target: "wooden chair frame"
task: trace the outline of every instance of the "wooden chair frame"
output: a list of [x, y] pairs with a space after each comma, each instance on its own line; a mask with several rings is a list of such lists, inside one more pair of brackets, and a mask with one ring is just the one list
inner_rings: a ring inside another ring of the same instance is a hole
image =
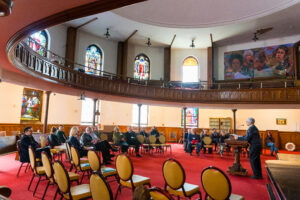
[[78, 159], [78, 163], [77, 167], [76, 164], [73, 159], [74, 159], [72, 155], [72, 159], [75, 169], [75, 173], [77, 173], [77, 169], [81, 170], [79, 171], [82, 172], [82, 177], [80, 183], [81, 184], [85, 175], [85, 172], [87, 172], [88, 179], [90, 176], [90, 172], [91, 172], [90, 168], [89, 170], [83, 170], [81, 167], [81, 162], [79, 154], [76, 148], [72, 146], [71, 149], [71, 155], [72, 153], [72, 148], [73, 148], [75, 153], [77, 154]]
[[153, 187], [149, 189], [149, 192], [153, 192], [151, 191], [161, 193], [163, 195], [167, 198], [169, 199], [167, 200], [174, 200], [174, 199], [171, 194], [167, 192], [167, 191], [157, 187]]
[[[102, 176], [104, 175], [97, 173], [93, 174], [92, 173], [91, 177], [94, 176], [98, 176], [102, 179], [106, 186], [109, 192], [110, 198], [110, 200], [113, 200], [113, 194], [109, 184], [107, 182], [105, 177]], [[92, 192], [91, 193], [92, 195]], [[93, 199], [93, 196], [92, 197]]]

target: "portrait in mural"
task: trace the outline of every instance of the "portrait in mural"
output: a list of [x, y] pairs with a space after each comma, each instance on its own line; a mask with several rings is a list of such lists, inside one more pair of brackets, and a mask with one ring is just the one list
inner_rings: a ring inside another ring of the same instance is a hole
[[140, 54], [136, 56], [135, 60], [134, 77], [135, 79], [142, 80], [148, 80], [150, 71], [150, 61], [148, 57], [144, 54]]
[[42, 98], [43, 92], [37, 90], [24, 88], [23, 92], [22, 103], [21, 117], [21, 121], [41, 121], [41, 114]]
[[[189, 127], [198, 127], [198, 108], [187, 108], [186, 111], [186, 126]], [[182, 128], [184, 125], [184, 109], [182, 109]]]
[[290, 44], [278, 45], [252, 49], [243, 50], [228, 52], [224, 53], [224, 80], [239, 79], [244, 79], [266, 77], [281, 77], [294, 76], [293, 53], [293, 45], [291, 42]]

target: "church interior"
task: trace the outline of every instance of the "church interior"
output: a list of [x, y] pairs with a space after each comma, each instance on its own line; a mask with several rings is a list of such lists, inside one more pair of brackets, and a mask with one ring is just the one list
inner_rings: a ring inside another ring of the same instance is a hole
[[300, 199], [300, 23], [300, 0], [267, 0], [263, 1], [229, 0], [225, 1], [169, 0], [83, 0], [79, 1], [67, 0], [62, 1], [54, 0], [0, 0], [0, 199], [135, 199], [147, 200], [198, 199], [261, 199], [280, 200]]

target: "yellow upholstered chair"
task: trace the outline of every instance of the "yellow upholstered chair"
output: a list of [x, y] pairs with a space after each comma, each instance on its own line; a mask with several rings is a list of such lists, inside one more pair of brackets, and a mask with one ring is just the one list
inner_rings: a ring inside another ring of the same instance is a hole
[[59, 161], [55, 161], [53, 165], [54, 173], [54, 179], [58, 186], [58, 192], [61, 196], [63, 198], [72, 200], [85, 199], [91, 197], [91, 194], [89, 184], [84, 184], [73, 186], [71, 186], [70, 182], [70, 178], [63, 164]]
[[106, 178], [109, 177], [114, 176], [118, 181], [118, 177], [116, 169], [107, 167], [102, 167], [101, 164], [100, 158], [96, 152], [97, 151], [91, 150], [89, 150], [88, 153], [88, 159], [91, 169], [92, 172], [94, 173], [98, 173], [102, 175]]
[[151, 149], [153, 153], [154, 146], [155, 147], [161, 146], [159, 145], [161, 144], [156, 144], [156, 140], [157, 140], [155, 135], [151, 135], [148, 137], [149, 143], [150, 144], [144, 144], [145, 148], [148, 148], [149, 150], [149, 154]]
[[150, 192], [151, 199], [156, 200], [173, 200], [173, 197], [166, 191], [160, 188], [156, 187], [153, 187], [149, 189], [149, 194]]
[[104, 133], [103, 132], [100, 136], [101, 141], [109, 140], [108, 139], [108, 135]]
[[[72, 170], [74, 166], [74, 162], [72, 160], [72, 155], [70, 146], [68, 142], [64, 143], [66, 144], [66, 155], [70, 164], [71, 164], [71, 166], [69, 170], [69, 171], [73, 171]], [[86, 157], [82, 157], [81, 159], [80, 157], [80, 163], [88, 163], [88, 159]]]
[[121, 192], [122, 185], [124, 187], [126, 187], [131, 188], [133, 192], [137, 186], [143, 185], [147, 185], [150, 187], [151, 187], [150, 180], [150, 178], [137, 175], [135, 175], [133, 174], [134, 170], [132, 162], [129, 157], [124, 154], [119, 154], [116, 159], [116, 169], [120, 180], [119, 181], [119, 185], [116, 194], [116, 200], [119, 191]]
[[165, 148], [167, 150], [168, 147], [170, 149], [170, 153], [172, 153], [172, 151], [171, 144], [166, 144], [166, 137], [164, 135], [160, 135], [158, 139], [159, 139], [160, 145], [161, 143], [162, 148]]
[[90, 172], [91, 167], [90, 169], [90, 165], [87, 161], [87, 163], [81, 163], [80, 157], [78, 152], [72, 145], [71, 149], [72, 161], [74, 165], [75, 169], [75, 172], [79, 171], [82, 172], [82, 177], [80, 182], [81, 184], [84, 177], [86, 172], [87, 172], [88, 177]]
[[231, 194], [231, 184], [229, 179], [224, 172], [219, 169], [211, 166], [206, 168], [202, 171], [201, 178], [201, 180], [204, 191], [206, 192], [205, 199], [222, 200], [244, 200], [244, 197], [239, 195]]
[[185, 183], [185, 173], [183, 168], [179, 162], [174, 159], [170, 159], [166, 160], [163, 165], [163, 175], [165, 182], [165, 187], [164, 189], [169, 192], [169, 193], [178, 197], [178, 198], [183, 197], [189, 197], [189, 198], [195, 195], [195, 194], [199, 194], [201, 200], [201, 194], [199, 186], [187, 183]]
[[[43, 195], [42, 199], [44, 199], [45, 196], [48, 188], [51, 183], [53, 185], [56, 184], [54, 178], [54, 173], [52, 164], [47, 154], [48, 153], [42, 152], [41, 157], [42, 162], [46, 175], [48, 182]], [[71, 182], [72, 181], [76, 181], [79, 185], [79, 178], [80, 178], [79, 174], [77, 174], [73, 172], [68, 172], [68, 174]], [[56, 194], [55, 195], [56, 197]]]
[[210, 136], [205, 136], [203, 139], [205, 149], [206, 148], [208, 148], [208, 152], [211, 153], [212, 153], [213, 145], [212, 144], [212, 140]]
[[47, 145], [47, 141], [45, 137], [44, 136], [40, 136], [40, 145], [41, 147], [45, 147]]
[[[141, 147], [141, 152], [142, 150], [142, 149], [146, 149], [142, 147], [144, 146], [145, 139], [146, 138], [142, 135], [138, 134], [137, 136], [137, 140], [140, 142], [141, 146], [140, 149]], [[133, 150], [135, 147], [134, 145]]]
[[32, 169], [33, 173], [32, 178], [28, 187], [28, 191], [29, 190], [31, 185], [34, 178], [34, 177], [38, 177], [39, 178], [37, 184], [33, 193], [33, 197], [34, 196], [42, 177], [44, 176], [45, 178], [46, 174], [44, 169], [45, 168], [41, 166], [39, 167], [38, 167], [36, 162], [37, 162], [35, 155], [35, 153], [33, 149], [32, 149], [30, 145], [28, 149], [28, 150], [30, 162], [30, 165]]
[[92, 199], [97, 200], [113, 200], [113, 195], [110, 187], [103, 176], [100, 174], [92, 174], [90, 178], [90, 187], [92, 198]]

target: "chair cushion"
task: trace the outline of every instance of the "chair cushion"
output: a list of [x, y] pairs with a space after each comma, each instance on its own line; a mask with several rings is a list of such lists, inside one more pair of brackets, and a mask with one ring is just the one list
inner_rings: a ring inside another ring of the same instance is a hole
[[[150, 183], [150, 178], [142, 176], [137, 175], [133, 175], [132, 178], [133, 183], [135, 187], [139, 186], [140, 185], [144, 185], [148, 183]], [[130, 187], [131, 189], [131, 184], [130, 180], [126, 181], [124, 181], [120, 180], [120, 182], [123, 186]]]
[[70, 180], [70, 181], [79, 180], [80, 175], [73, 172], [68, 172]]
[[111, 175], [116, 175], [117, 173], [116, 169], [107, 167], [108, 168], [101, 168], [101, 172], [104, 177], [113, 176]]
[[150, 194], [151, 198], [154, 200], [169, 200], [166, 196], [159, 192], [155, 191], [151, 191]]
[[89, 163], [82, 163], [81, 162], [80, 167], [82, 171], [90, 170], [91, 169]]
[[[191, 196], [197, 192], [201, 191], [200, 190], [199, 186], [187, 183], [184, 183], [183, 187], [184, 187], [185, 192], [187, 196]], [[181, 196], [184, 197], [184, 195], [182, 189], [183, 188], [181, 188], [177, 190], [173, 190], [172, 188], [168, 187], [167, 186], [167, 191], [172, 194], [177, 196]]]
[[[80, 185], [72, 186], [70, 189], [70, 190], [72, 197], [73, 200], [77, 200], [86, 198], [91, 197], [91, 194], [89, 184], [82, 184]], [[68, 199], [70, 199], [68, 194], [63, 195]]]
[[45, 173], [44, 167], [40, 166], [42, 167], [36, 167], [37, 173], [39, 175], [44, 175]]

